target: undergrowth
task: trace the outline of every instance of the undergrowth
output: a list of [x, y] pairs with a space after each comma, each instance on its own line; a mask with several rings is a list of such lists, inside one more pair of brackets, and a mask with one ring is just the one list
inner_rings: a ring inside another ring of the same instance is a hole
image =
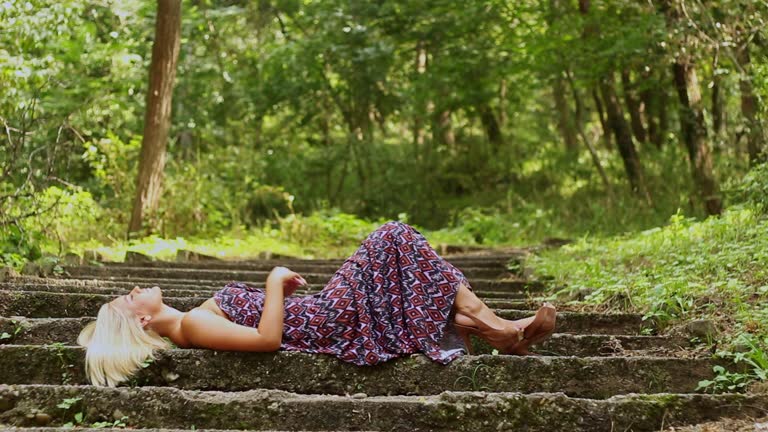
[[546, 252], [532, 258], [532, 265], [540, 275], [552, 276], [559, 289], [554, 295], [567, 304], [589, 306], [602, 310], [641, 312], [663, 329], [687, 319], [711, 319], [720, 330], [716, 343], [718, 355], [747, 367], [734, 372], [719, 368], [716, 380], [702, 382], [702, 388], [710, 391], [739, 390], [755, 379], [765, 380], [768, 369], [768, 270], [768, 219], [759, 205], [746, 204], [728, 210], [721, 216], [698, 221], [675, 214], [667, 226], [607, 239], [584, 238], [559, 250]]
[[[106, 245], [96, 241], [83, 242], [72, 247], [77, 254], [87, 250], [94, 250], [110, 261], [122, 261], [127, 251], [134, 251], [163, 260], [173, 260], [180, 249], [192, 251], [225, 259], [243, 259], [256, 258], [265, 252], [308, 259], [325, 258], [343, 258], [352, 254], [368, 234], [390, 219], [367, 220], [335, 210], [326, 210], [307, 215], [291, 214], [249, 229], [238, 228], [212, 238], [202, 237], [180, 237], [169, 239], [153, 236], [131, 241], [116, 241]], [[471, 245], [476, 244], [472, 234], [463, 227], [433, 231], [415, 226], [436, 247], [441, 244], [456, 244]], [[407, 214], [400, 214], [396, 220], [408, 222]]]

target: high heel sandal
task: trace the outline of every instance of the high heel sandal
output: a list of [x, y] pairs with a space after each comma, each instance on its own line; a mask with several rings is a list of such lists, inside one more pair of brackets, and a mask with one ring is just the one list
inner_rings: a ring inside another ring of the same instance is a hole
[[528, 347], [544, 340], [552, 334], [555, 328], [556, 314], [555, 308], [550, 303], [545, 303], [537, 312], [532, 322], [523, 329], [516, 329], [514, 324], [502, 329], [492, 327], [475, 316], [460, 314], [474, 321], [476, 326], [468, 326], [453, 322], [458, 334], [462, 337], [469, 354], [473, 354], [474, 350], [469, 336], [473, 334], [485, 340], [502, 354], [523, 355], [529, 355]]

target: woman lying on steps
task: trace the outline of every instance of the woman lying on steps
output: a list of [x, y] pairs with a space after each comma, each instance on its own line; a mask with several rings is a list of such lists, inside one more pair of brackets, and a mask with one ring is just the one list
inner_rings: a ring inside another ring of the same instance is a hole
[[[355, 253], [343, 263], [322, 291], [311, 295], [290, 297], [297, 288], [307, 284], [301, 276], [284, 267], [275, 267], [268, 276], [264, 291], [239, 282], [230, 283], [201, 305], [188, 312], [182, 312], [163, 303], [160, 287], [141, 289], [137, 287], [100, 308], [96, 321], [88, 324], [79, 335], [78, 343], [87, 347], [86, 372], [92, 384], [114, 386], [129, 378], [156, 349], [170, 348], [165, 336], [178, 347], [234, 351], [271, 352], [279, 349], [333, 355], [344, 361], [360, 365], [372, 365], [414, 353], [421, 353], [444, 365], [460, 356], [469, 345], [469, 334], [476, 334], [504, 354], [527, 355], [530, 346], [549, 337], [554, 330], [556, 314], [554, 307], [546, 303], [531, 317], [515, 321], [501, 319], [474, 294], [462, 272], [440, 257], [417, 230], [402, 222], [388, 222], [370, 234]], [[466, 346], [453, 336], [460, 335]]]

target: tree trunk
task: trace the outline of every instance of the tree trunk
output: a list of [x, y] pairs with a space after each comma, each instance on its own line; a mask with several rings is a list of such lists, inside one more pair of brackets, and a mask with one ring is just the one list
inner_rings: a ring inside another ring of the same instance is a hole
[[[658, 120], [659, 140], [658, 147], [660, 148], [666, 141], [669, 129], [669, 118], [668, 114], [669, 98], [666, 86], [660, 85], [657, 91], [658, 99]], [[660, 78], [660, 83], [664, 83], [666, 80], [667, 74], [664, 72]]]
[[147, 95], [144, 129], [136, 186], [136, 193], [128, 233], [137, 233], [141, 231], [144, 218], [157, 210], [162, 189], [162, 180], [171, 115], [173, 89], [176, 72], [176, 65], [180, 48], [181, 0], [158, 0], [158, 7], [149, 79], [149, 87]]
[[651, 72], [644, 72], [642, 76], [646, 85], [640, 93], [640, 97], [645, 107], [646, 121], [648, 134], [647, 139], [659, 149], [661, 149], [663, 141], [660, 129], [660, 107], [659, 86], [651, 84], [652, 76]]
[[751, 78], [751, 61], [749, 51], [749, 45], [745, 44], [742, 48], [737, 51], [737, 60], [741, 69], [740, 79], [739, 84], [741, 96], [741, 109], [747, 128], [747, 146], [750, 164], [752, 166], [766, 161], [766, 153], [764, 143], [763, 131], [761, 121], [758, 115], [759, 109], [759, 100], [755, 94]]
[[711, 100], [712, 119], [714, 136], [716, 137], [723, 137], [725, 134], [725, 118], [726, 114], [725, 105], [725, 100], [721, 92], [722, 82], [721, 76], [715, 72], [713, 76]]
[[455, 144], [455, 138], [452, 126], [451, 115], [451, 111], [447, 109], [439, 110], [433, 113], [432, 125], [433, 141], [437, 144], [443, 145], [448, 149], [450, 154], [455, 155], [456, 153]]
[[506, 127], [508, 121], [507, 106], [508, 104], [507, 99], [507, 95], [508, 91], [506, 79], [502, 79], [499, 86], [499, 90], [498, 94], [499, 98], [499, 124], [502, 129]]
[[486, 133], [487, 138], [491, 146], [492, 154], [497, 155], [499, 154], [503, 141], [503, 139], [499, 125], [491, 108], [486, 102], [478, 106], [478, 110], [480, 114], [480, 118]]
[[557, 115], [557, 126], [563, 138], [566, 150], [570, 153], [575, 153], [578, 149], [576, 130], [574, 123], [565, 95], [566, 91], [563, 78], [558, 74], [553, 83], [553, 94]]
[[631, 188], [635, 193], [644, 198], [649, 205], [652, 205], [650, 195], [646, 187], [639, 158], [632, 138], [632, 134], [629, 126], [626, 121], [615, 90], [615, 83], [613, 74], [610, 74], [600, 81], [600, 88], [605, 105], [608, 119], [608, 124], [614, 134], [619, 152], [622, 158]]
[[605, 149], [610, 150], [612, 147], [611, 133], [600, 96], [597, 88], [593, 88], [591, 93], [593, 100], [595, 104], [595, 109], [598, 115], [598, 117], [603, 133], [602, 135]]
[[632, 82], [631, 81], [630, 73], [628, 69], [624, 69], [621, 74], [624, 98], [630, 117], [632, 129], [634, 136], [638, 142], [646, 142], [647, 138], [643, 117], [644, 106], [638, 98]]
[[[413, 141], [415, 156], [418, 161], [422, 158], [420, 149], [423, 147], [425, 140], [423, 113], [419, 112], [417, 107], [417, 111], [414, 115], [413, 122]], [[425, 73], [427, 66], [427, 53], [424, 41], [418, 41], [416, 47], [415, 67], [417, 75], [421, 75]]]
[[583, 128], [584, 120], [584, 106], [581, 97], [570, 72], [567, 71], [566, 77], [567, 76], [573, 96], [575, 107], [575, 120], [576, 130], [590, 153], [591, 158], [611, 199], [613, 199], [613, 188], [601, 163], [595, 147], [590, 139], [586, 135]]
[[713, 165], [710, 147], [706, 138], [706, 129], [702, 106], [702, 101], [696, 72], [694, 68], [686, 59], [678, 58], [673, 66], [674, 82], [680, 101], [680, 118], [683, 141], [689, 154], [694, 182], [703, 201], [707, 215], [717, 215], [722, 213], [722, 204], [718, 185], [713, 172]]

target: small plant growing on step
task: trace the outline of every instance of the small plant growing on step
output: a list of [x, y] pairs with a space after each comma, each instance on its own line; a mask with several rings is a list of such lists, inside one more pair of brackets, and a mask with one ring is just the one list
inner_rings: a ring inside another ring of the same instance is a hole
[[720, 365], [712, 367], [716, 375], [712, 380], [704, 380], [700, 381], [696, 390], [703, 390], [712, 393], [743, 391], [749, 382], [749, 375], [744, 373], [730, 372]]
[[[72, 398], [66, 398], [56, 406], [59, 408], [66, 410], [70, 409], [80, 401], [83, 399], [80, 397], [76, 397]], [[82, 411], [75, 413], [73, 421], [65, 423], [63, 427], [73, 427], [76, 425], [81, 425], [84, 420], [84, 415]]]
[[11, 339], [17, 335], [23, 330], [23, 326], [17, 321], [16, 320], [12, 320], [11, 322], [15, 327], [12, 335], [6, 332], [2, 332], [0, 335], [0, 340], [4, 340]]
[[83, 399], [80, 397], [77, 397], [73, 398], [67, 398], [57, 405], [58, 408], [61, 408], [67, 410], [73, 406], [76, 403]]
[[79, 412], [77, 413], [76, 413], [72, 422], [68, 422], [63, 425], [63, 427], [68, 428], [73, 428], [73, 427], [82, 425], [84, 420], [84, 416], [83, 412]]
[[459, 383], [465, 380], [467, 381], [473, 391], [487, 391], [489, 390], [487, 386], [480, 386], [479, 384], [478, 373], [482, 368], [486, 368], [488, 366], [481, 364], [476, 366], [470, 376], [459, 376], [454, 383], [454, 387], [458, 386]]
[[69, 384], [72, 378], [71, 374], [67, 370], [75, 366], [69, 362], [66, 357], [65, 344], [60, 342], [56, 342], [44, 346], [53, 349], [59, 361], [61, 369], [63, 369], [62, 375], [62, 384]]
[[716, 375], [712, 380], [704, 380], [700, 382], [697, 390], [702, 390], [714, 393], [729, 391], [743, 391], [752, 382], [758, 380], [763, 381], [768, 380], [768, 350], [764, 347], [768, 346], [768, 338], [760, 338], [748, 333], [742, 333], [736, 339], [733, 345], [744, 347], [743, 352], [734, 352], [727, 350], [721, 350], [716, 353], [717, 357], [733, 360], [734, 364], [743, 364], [747, 366], [746, 370], [736, 372], [732, 372], [719, 365], [712, 368]]
[[92, 423], [91, 426], [93, 428], [126, 428], [126, 421], [128, 420], [128, 416], [123, 416], [121, 419], [110, 422], [109, 421], [97, 422]]

